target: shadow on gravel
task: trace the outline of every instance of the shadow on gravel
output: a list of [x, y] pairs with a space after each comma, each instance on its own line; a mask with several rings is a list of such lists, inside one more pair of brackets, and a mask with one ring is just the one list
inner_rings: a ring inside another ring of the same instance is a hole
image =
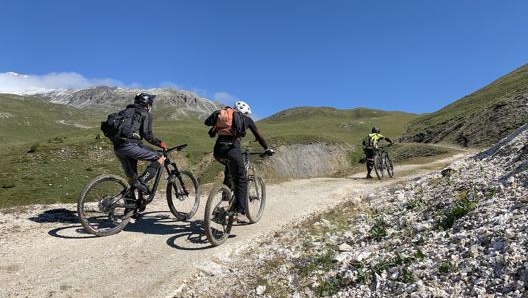
[[131, 232], [135, 232], [147, 234], [170, 235], [174, 235], [167, 240], [168, 245], [175, 248], [185, 250], [200, 250], [210, 246], [203, 231], [203, 220], [185, 221], [179, 221], [174, 218], [170, 212], [164, 212], [156, 211], [154, 212], [143, 213], [141, 217], [130, 223], [125, 227], [124, 231]]
[[201, 250], [206, 249], [212, 247], [209, 243], [205, 234], [203, 227], [203, 220], [196, 220], [194, 221], [188, 222], [189, 226], [187, 232], [175, 235], [167, 240], [167, 244], [172, 247], [177, 249], [186, 250]]
[[[188, 221], [180, 221], [175, 219], [169, 211], [153, 211], [144, 213], [137, 219], [133, 220], [124, 228], [122, 232], [133, 232], [146, 234], [163, 235], [174, 235], [167, 240], [168, 245], [175, 248], [185, 250], [199, 250], [211, 247], [204, 233], [202, 220]], [[48, 234], [55, 237], [66, 239], [76, 239], [95, 238], [96, 236], [85, 232], [84, 228], [80, 225], [76, 210], [74, 211], [61, 208], [47, 210], [36, 216], [28, 219], [38, 223], [51, 223], [74, 224], [74, 225], [63, 226], [50, 230]]]
[[30, 217], [29, 220], [39, 223], [55, 223], [53, 222], [62, 223], [79, 223], [79, 219], [78, 219], [76, 210], [70, 210], [63, 208], [53, 209], [47, 210], [39, 214], [35, 217]]
[[[72, 224], [76, 224], [74, 225], [64, 226], [50, 230], [48, 233], [51, 236], [67, 239], [74, 239], [89, 238], [96, 237], [92, 235], [85, 232], [83, 227], [80, 225], [76, 210], [70, 210], [63, 208], [57, 208], [55, 209], [46, 210], [36, 216], [28, 218], [28, 219], [37, 223], [51, 223]], [[72, 232], [72, 228], [74, 231]]]

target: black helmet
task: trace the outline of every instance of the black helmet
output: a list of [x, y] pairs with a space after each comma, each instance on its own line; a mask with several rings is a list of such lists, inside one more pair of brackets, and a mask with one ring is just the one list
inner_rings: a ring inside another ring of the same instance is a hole
[[134, 99], [134, 103], [137, 104], [148, 105], [152, 105], [155, 97], [155, 95], [151, 95], [146, 93], [137, 93]]
[[373, 127], [371, 131], [373, 133], [380, 133], [380, 128], [378, 127]]

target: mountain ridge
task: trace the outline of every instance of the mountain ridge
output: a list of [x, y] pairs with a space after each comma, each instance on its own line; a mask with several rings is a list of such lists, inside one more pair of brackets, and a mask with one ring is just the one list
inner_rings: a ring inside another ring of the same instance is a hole
[[503, 138], [519, 127], [528, 122], [528, 63], [499, 78], [488, 85], [450, 104], [436, 112], [424, 115], [410, 122], [409, 127], [402, 140], [409, 142], [418, 142], [431, 143], [446, 142], [466, 146], [483, 147], [488, 146]]

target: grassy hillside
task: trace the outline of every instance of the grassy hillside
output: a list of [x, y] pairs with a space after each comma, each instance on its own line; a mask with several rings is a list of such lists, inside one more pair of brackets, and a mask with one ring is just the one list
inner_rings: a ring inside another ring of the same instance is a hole
[[81, 131], [86, 127], [93, 125], [92, 116], [75, 108], [63, 105], [55, 104], [51, 104], [35, 97], [23, 97], [15, 95], [0, 94], [0, 132], [0, 148], [6, 145], [51, 139], [56, 136], [66, 135]]
[[[74, 202], [85, 184], [98, 174], [111, 173], [122, 175], [120, 165], [114, 155], [110, 142], [100, 135], [98, 124], [106, 115], [97, 115], [66, 106], [47, 103], [34, 98], [20, 98], [9, 95], [2, 95], [3, 106], [1, 112], [0, 127], [7, 133], [2, 135], [3, 141], [1, 146], [0, 157], [2, 170], [0, 174], [0, 208], [37, 203]], [[395, 112], [374, 111], [366, 109], [340, 110], [329, 108], [297, 108], [279, 113], [256, 123], [261, 131], [272, 146], [321, 142], [329, 144], [338, 144], [350, 152], [350, 161], [355, 164], [362, 155], [358, 147], [363, 136], [368, 133], [373, 125], [379, 125], [387, 136], [396, 137], [402, 133], [410, 120], [414, 119], [417, 115]], [[198, 178], [200, 183], [211, 182], [222, 168], [218, 163], [212, 160], [212, 150], [215, 140], [210, 138], [207, 133], [208, 129], [196, 115], [191, 115], [187, 120], [167, 121], [165, 117], [155, 118], [154, 127], [155, 134], [170, 145], [190, 144], [183, 152], [174, 153], [174, 157], [182, 168], [190, 169]], [[258, 148], [250, 132], [244, 140], [243, 145]], [[65, 126], [61, 121], [71, 124]]]
[[385, 136], [396, 139], [404, 132], [409, 121], [414, 119], [419, 115], [400, 112], [391, 112], [361, 108], [345, 110], [340, 110], [333, 108], [323, 107], [319, 108], [309, 107], [301, 107], [283, 111], [259, 122], [259, 125], [266, 129], [264, 133], [270, 132], [276, 142], [297, 143], [301, 143], [312, 142], [316, 140], [322, 140], [347, 144], [353, 146], [360, 144], [363, 137], [368, 134], [373, 126], [379, 126]]
[[524, 65], [481, 89], [451, 104], [436, 112], [418, 118], [412, 121], [404, 139], [415, 142], [429, 142], [434, 143], [442, 141], [467, 146], [488, 146], [503, 138], [522, 125], [528, 122], [528, 65]]

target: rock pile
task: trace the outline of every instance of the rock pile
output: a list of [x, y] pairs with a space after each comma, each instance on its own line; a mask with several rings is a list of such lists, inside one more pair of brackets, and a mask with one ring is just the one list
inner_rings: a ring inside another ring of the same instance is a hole
[[341, 214], [331, 213], [321, 215], [313, 224], [304, 224], [287, 232], [274, 235], [251, 248], [235, 262], [223, 264], [228, 269], [211, 277], [203, 275], [194, 282], [183, 285], [175, 297], [460, 297], [528, 297], [528, 165], [528, 125], [525, 125], [489, 149], [467, 159], [454, 163], [440, 172], [386, 188], [375, 194], [363, 194], [361, 203], [353, 208], [340, 210]]

